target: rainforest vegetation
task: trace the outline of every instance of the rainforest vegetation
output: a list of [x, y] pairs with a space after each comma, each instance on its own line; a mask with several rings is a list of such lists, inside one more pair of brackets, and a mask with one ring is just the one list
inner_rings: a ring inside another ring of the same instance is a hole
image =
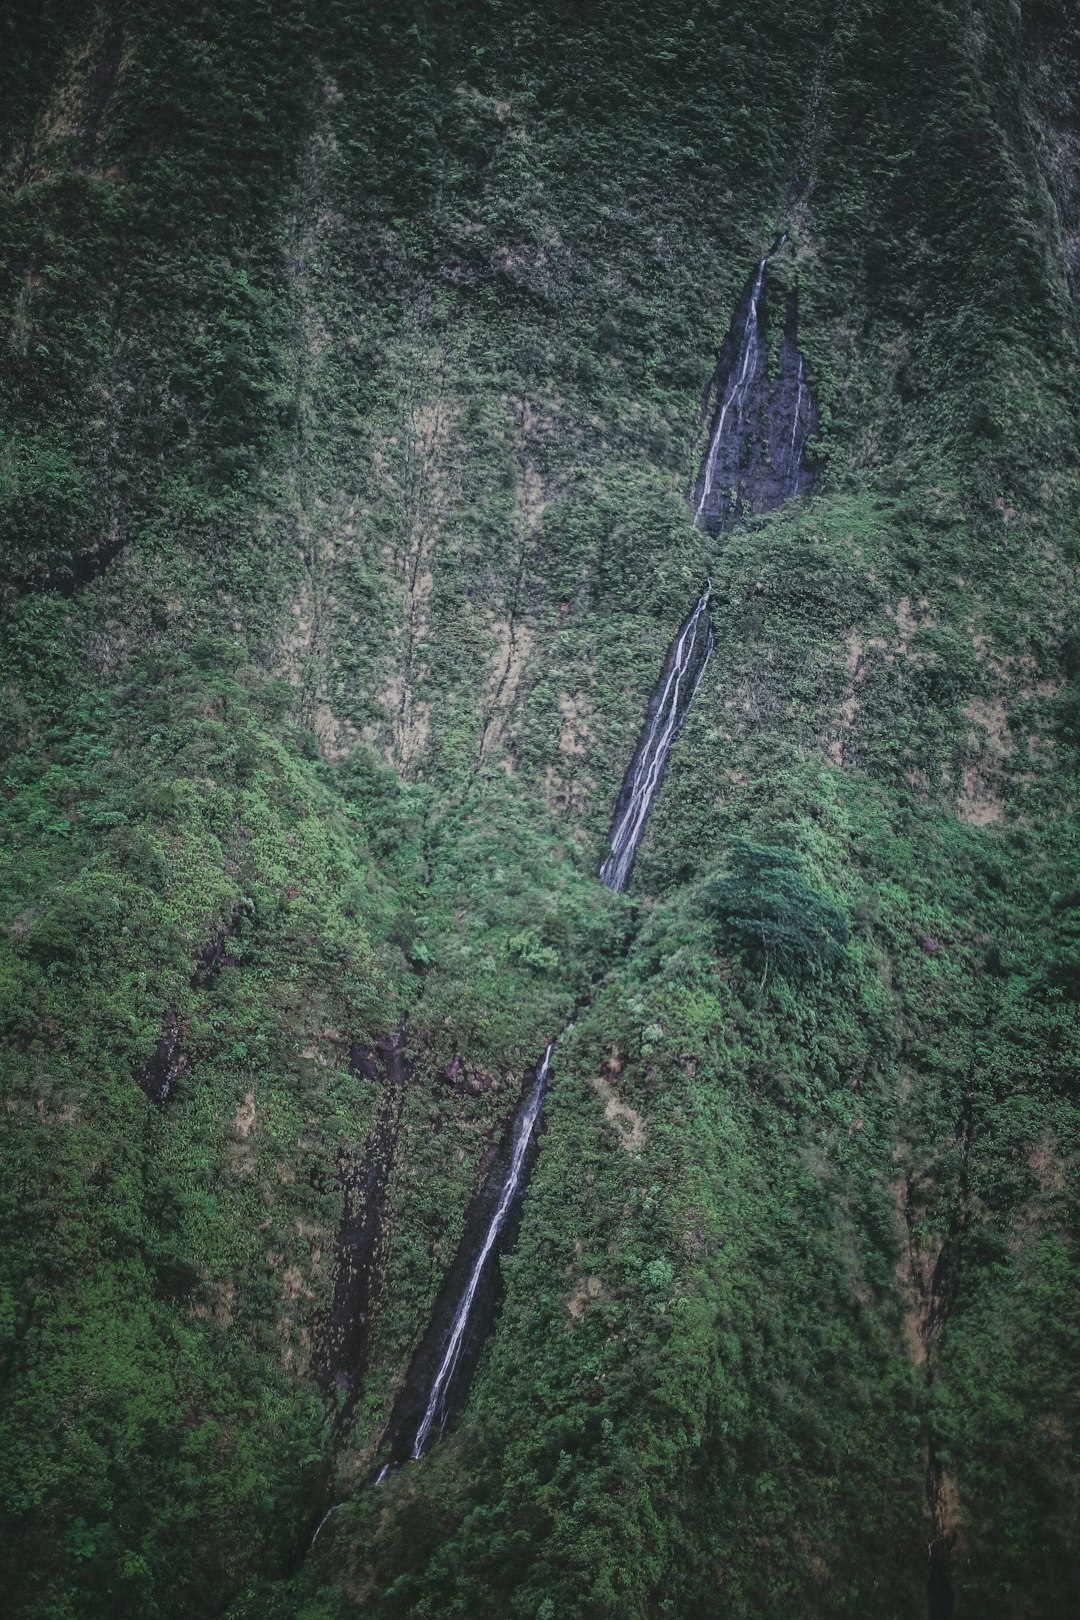
[[[5, 1612], [24, 1620], [791, 1620], [1068, 1620], [1080, 1554], [1080, 438], [1080, 18], [1066, 0], [9, 0], [0, 22], [0, 1563]], [[555, 1041], [531, 1173], [462, 1407], [439, 1442], [377, 1483], [387, 1430], [531, 1075]], [[691, 504], [719, 400], [717, 358], [765, 254], [761, 333], [777, 389], [783, 334], [795, 329], [814, 412], [808, 492], [709, 536]], [[625, 893], [597, 880], [615, 805], [669, 645], [709, 579], [715, 646], [679, 733]]]

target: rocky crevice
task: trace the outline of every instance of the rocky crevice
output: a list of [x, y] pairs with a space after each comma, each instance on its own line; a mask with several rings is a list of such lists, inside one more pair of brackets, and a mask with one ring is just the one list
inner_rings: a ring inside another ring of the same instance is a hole
[[118, 4], [114, 2], [105, 8], [104, 27], [90, 64], [83, 118], [76, 131], [82, 148], [81, 159], [76, 165], [79, 170], [88, 171], [93, 169], [98, 147], [104, 135], [105, 113], [117, 85], [123, 57], [124, 35]]
[[177, 1083], [191, 1075], [191, 1064], [180, 1048], [187, 1027], [175, 1009], [169, 1009], [165, 1016], [160, 1037], [151, 1056], [136, 1075], [136, 1084], [148, 1100], [162, 1107], [169, 1099]]
[[[188, 1019], [175, 1007], [170, 1007], [165, 1013], [158, 1041], [151, 1056], [135, 1075], [136, 1084], [149, 1100], [162, 1107], [171, 1099], [178, 1083], [190, 1077], [194, 1066], [182, 1049], [188, 1033]], [[239, 929], [245, 908], [243, 902], [237, 901], [233, 905], [225, 922], [218, 932], [196, 949], [189, 983], [193, 992], [212, 989], [223, 968], [237, 965], [238, 958], [230, 952], [229, 945]]]

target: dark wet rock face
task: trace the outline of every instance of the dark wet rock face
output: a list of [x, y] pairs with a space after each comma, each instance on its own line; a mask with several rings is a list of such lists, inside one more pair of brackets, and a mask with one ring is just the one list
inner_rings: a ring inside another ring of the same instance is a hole
[[354, 1040], [350, 1046], [348, 1066], [350, 1074], [355, 1078], [363, 1079], [373, 1083], [380, 1083], [385, 1079], [384, 1066], [384, 1055], [378, 1046], [368, 1045]]
[[404, 1384], [396, 1400], [381, 1444], [385, 1470], [418, 1456], [451, 1425], [465, 1405], [480, 1357], [502, 1303], [501, 1257], [513, 1249], [521, 1221], [523, 1204], [538, 1151], [537, 1130], [552, 1049], [549, 1045], [542, 1062], [527, 1083], [502, 1138], [480, 1167], [481, 1187], [469, 1205], [458, 1250], [437, 1297], [428, 1328], [415, 1353]]
[[336, 1242], [334, 1294], [321, 1331], [318, 1379], [324, 1392], [343, 1391], [346, 1396], [337, 1416], [342, 1424], [350, 1418], [369, 1359], [386, 1238], [386, 1214], [389, 1184], [407, 1079], [403, 1030], [391, 1039], [369, 1046], [355, 1041], [350, 1052], [350, 1072], [384, 1087], [376, 1122], [358, 1154], [343, 1157], [339, 1163], [338, 1182], [344, 1205]]
[[484, 1070], [468, 1064], [460, 1054], [455, 1054], [450, 1063], [441, 1070], [437, 1078], [440, 1085], [447, 1087], [455, 1094], [461, 1096], [480, 1096], [490, 1091], [495, 1082], [495, 1076]]
[[192, 989], [206, 990], [214, 986], [223, 968], [236, 966], [238, 958], [228, 950], [234, 927], [230, 925], [201, 946], [196, 954], [194, 971], [191, 980]]
[[952, 1588], [951, 1567], [953, 1552], [953, 1538], [943, 1526], [945, 1515], [943, 1511], [944, 1477], [940, 1463], [931, 1445], [927, 1469], [927, 1499], [932, 1533], [928, 1548], [927, 1612], [929, 1620], [951, 1620], [955, 1612], [955, 1602]]
[[783, 334], [778, 343], [770, 343], [768, 334], [776, 328], [770, 299], [768, 261], [762, 259], [748, 283], [719, 356], [713, 388], [715, 403], [707, 450], [693, 496], [695, 519], [712, 537], [725, 532], [746, 516], [776, 509], [790, 497], [808, 492], [817, 483], [817, 469], [807, 465], [806, 444], [818, 428], [818, 413], [812, 397], [808, 367], [797, 346], [797, 301], [793, 294], [784, 300]]
[[115, 90], [122, 64], [124, 39], [119, 6], [113, 2], [105, 7], [105, 27], [92, 61], [87, 95], [82, 122], [77, 131], [82, 147], [81, 162], [76, 166], [85, 170], [91, 166], [103, 136], [106, 110]]
[[166, 1015], [161, 1035], [152, 1056], [136, 1076], [137, 1085], [151, 1101], [159, 1105], [165, 1105], [178, 1081], [190, 1073], [190, 1064], [181, 1052], [182, 1027], [175, 1011], [170, 1010]]

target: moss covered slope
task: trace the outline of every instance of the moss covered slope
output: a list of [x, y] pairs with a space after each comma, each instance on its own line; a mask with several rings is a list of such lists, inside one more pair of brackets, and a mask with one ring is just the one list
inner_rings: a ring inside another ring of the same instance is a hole
[[[1066, 1617], [1074, 1605], [1080, 1300], [1076, 1286], [1080, 965], [1077, 313], [1077, 29], [1065, 0], [411, 4], [50, 4], [6, 16], [0, 210], [3, 851], [0, 1004], [4, 1050], [0, 1556], [12, 1611], [28, 1617], [661, 1616]], [[542, 1142], [499, 1314], [459, 1424], [425, 1460], [370, 1485], [380, 1437], [526, 1073], [577, 1010], [556, 1051]], [[687, 509], [707, 438], [715, 357], [752, 268], [784, 230], [764, 319], [775, 344], [794, 308], [819, 414], [816, 493], [709, 542]], [[711, 574], [716, 642], [625, 896], [596, 881], [609, 817], [667, 644]], [[381, 1154], [363, 1367], [337, 1367], [329, 1350], [350, 1211]]]

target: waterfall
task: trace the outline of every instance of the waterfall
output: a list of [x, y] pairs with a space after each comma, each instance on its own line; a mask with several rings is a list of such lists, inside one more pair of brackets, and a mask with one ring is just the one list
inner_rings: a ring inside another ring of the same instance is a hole
[[483, 1273], [522, 1182], [526, 1156], [543, 1100], [553, 1046], [552, 1042], [547, 1048], [515, 1127], [511, 1159], [498, 1201], [454, 1315], [445, 1349], [431, 1385], [428, 1402], [412, 1443], [411, 1456], [414, 1461], [421, 1456], [433, 1425], [438, 1418], [440, 1434], [446, 1422], [450, 1389], [459, 1360], [472, 1308]]
[[[805, 444], [817, 429], [818, 417], [807, 379], [807, 368], [797, 342], [798, 294], [788, 290], [777, 368], [767, 365], [771, 345], [765, 330], [765, 301], [776, 302], [768, 271], [769, 260], [780, 250], [787, 238], [781, 234], [771, 253], [759, 262], [749, 281], [719, 354], [715, 382], [716, 415], [692, 500], [695, 523], [715, 539], [748, 514], [779, 509], [790, 497], [808, 492], [816, 484], [820, 470], [804, 465]], [[776, 310], [768, 325], [776, 330]]]
[[[621, 789], [610, 836], [611, 854], [600, 867], [599, 878], [608, 888], [620, 893], [625, 888], [673, 742], [701, 681], [713, 647], [713, 632], [708, 606], [711, 589], [710, 580], [671, 649], [661, 679], [658, 698], [654, 697], [644, 733]], [[704, 655], [700, 651], [704, 625]]]
[[801, 459], [801, 448], [796, 450], [796, 438], [799, 426], [804, 388], [804, 362], [801, 353], [798, 358], [796, 398], [793, 419], [790, 443], [790, 453], [795, 459], [796, 467]]
[[[757, 265], [738, 345], [735, 322], [718, 364], [727, 371], [718, 389], [719, 409], [703, 471], [695, 521], [711, 532], [714, 520], [722, 530], [729, 514], [724, 495], [718, 513], [704, 514], [720, 472], [732, 475], [730, 515], [736, 518], [757, 497], [763, 510], [776, 505], [810, 483], [801, 466], [803, 445], [817, 422], [812, 398], [805, 384], [803, 360], [794, 343], [794, 302], [789, 303], [789, 327], [785, 334], [780, 386], [770, 385], [764, 376], [767, 347], [761, 335], [760, 316], [767, 259]], [[383, 1436], [383, 1463], [374, 1481], [379, 1485], [405, 1458], [420, 1459], [434, 1432], [441, 1435], [471, 1367], [470, 1322], [494, 1293], [493, 1261], [501, 1232], [524, 1194], [532, 1140], [544, 1098], [554, 1042], [548, 1045], [513, 1125], [509, 1163], [461, 1291], [456, 1292], [474, 1244], [471, 1220], [424, 1339], [418, 1349]], [[672, 747], [702, 680], [714, 646], [709, 580], [668, 651], [649, 705], [643, 732], [619, 793], [610, 833], [610, 853], [600, 866], [599, 879], [615, 893], [625, 889]], [[777, 252], [787, 239], [785, 232], [772, 251]], [[442, 1324], [452, 1305], [449, 1330]], [[773, 483], [765, 484], [766, 463]], [[481, 1211], [491, 1193], [485, 1188]]]
[[344, 1502], [338, 1502], [330, 1507], [324, 1514], [320, 1520], [308, 1545], [308, 1550], [314, 1547], [324, 1527], [331, 1517], [337, 1513], [341, 1507], [345, 1505]]
[[[766, 366], [769, 346], [762, 332], [762, 305], [769, 254], [760, 259], [746, 295], [740, 302], [718, 360], [716, 394], [719, 406], [700, 478], [700, 492], [693, 521], [714, 537], [748, 512], [772, 510], [813, 486], [817, 474], [803, 465], [804, 446], [817, 426], [817, 415], [807, 383], [805, 363], [796, 343], [797, 302], [793, 292], [788, 298], [778, 377], [769, 378]], [[634, 758], [621, 787], [610, 831], [611, 852], [600, 867], [600, 880], [615, 892], [625, 889], [671, 747], [699, 685], [713, 648], [713, 631], [708, 609], [711, 581], [669, 650]], [[778, 253], [788, 240], [786, 231], [778, 236], [771, 253]], [[746, 308], [740, 331], [739, 310]]]
[[719, 453], [723, 442], [729, 413], [734, 406], [735, 411], [734, 426], [737, 435], [748, 389], [757, 375], [759, 352], [759, 305], [767, 260], [763, 258], [759, 263], [751, 294], [750, 304], [743, 332], [742, 341], [734, 369], [735, 380], [721, 406], [705, 465], [702, 492], [695, 514], [695, 522], [700, 522], [708, 497], [712, 492]]

